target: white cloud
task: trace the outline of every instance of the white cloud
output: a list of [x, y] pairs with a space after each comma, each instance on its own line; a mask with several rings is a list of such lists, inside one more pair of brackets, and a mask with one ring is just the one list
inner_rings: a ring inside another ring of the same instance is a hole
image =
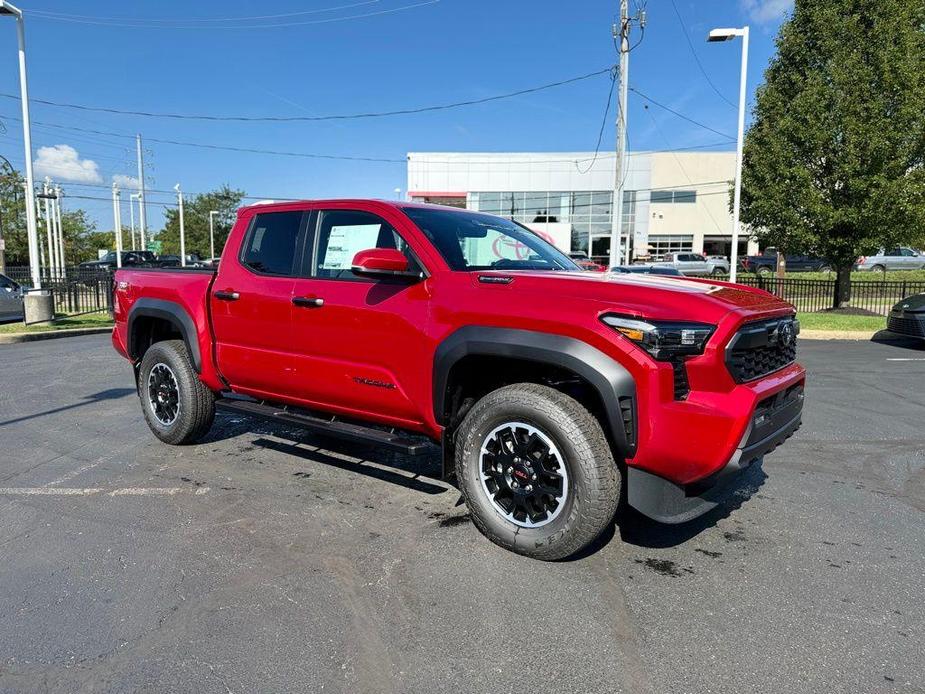
[[121, 174], [112, 175], [112, 182], [121, 188], [128, 189], [138, 189], [139, 185], [138, 178], [132, 176]]
[[38, 178], [49, 176], [55, 180], [88, 183], [99, 183], [103, 180], [100, 174], [98, 165], [95, 161], [88, 159], [81, 159], [76, 149], [68, 145], [60, 144], [52, 146], [40, 147], [34, 165], [34, 169]]
[[793, 0], [740, 0], [742, 8], [751, 21], [759, 24], [763, 24], [776, 21], [780, 19], [793, 8]]

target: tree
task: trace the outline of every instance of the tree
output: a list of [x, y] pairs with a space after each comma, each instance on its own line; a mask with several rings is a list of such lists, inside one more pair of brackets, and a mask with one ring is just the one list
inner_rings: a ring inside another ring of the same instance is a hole
[[[235, 219], [245, 193], [224, 185], [217, 190], [184, 198], [185, 249], [187, 254], [195, 253], [204, 258], [208, 257], [210, 252], [209, 221], [209, 211], [218, 211], [214, 218], [215, 246], [216, 254], [220, 255]], [[179, 215], [177, 209], [168, 209], [165, 213], [165, 228], [157, 234], [157, 239], [162, 243], [161, 254], [179, 254]]]
[[919, 0], [796, 0], [792, 17], [784, 23], [777, 38], [777, 52], [765, 74], [765, 83], [758, 89], [753, 121], [745, 140], [742, 187], [742, 219], [764, 245], [773, 245], [788, 252], [811, 253], [825, 257], [837, 271], [836, 306], [850, 299], [850, 269], [858, 256], [925, 236], [925, 4]]

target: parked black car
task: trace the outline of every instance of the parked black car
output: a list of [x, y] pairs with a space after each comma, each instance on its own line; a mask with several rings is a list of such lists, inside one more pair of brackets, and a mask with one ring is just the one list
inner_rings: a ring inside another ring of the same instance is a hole
[[925, 338], [925, 293], [905, 298], [894, 305], [888, 317], [887, 328], [891, 332], [912, 337]]
[[[158, 260], [154, 253], [150, 251], [139, 251], [123, 251], [121, 261], [123, 267], [152, 266], [158, 266]], [[114, 269], [116, 266], [116, 251], [109, 251], [106, 255], [99, 259], [94, 261], [86, 261], [79, 264], [79, 268], [86, 270], [90, 270], [94, 269], [103, 270]]]
[[[777, 249], [769, 246], [761, 255], [747, 256], [740, 259], [740, 264], [743, 270], [760, 275], [768, 275], [774, 273], [777, 267]], [[785, 255], [786, 271], [791, 272], [826, 272], [831, 270], [831, 264], [825, 259], [807, 255]]]

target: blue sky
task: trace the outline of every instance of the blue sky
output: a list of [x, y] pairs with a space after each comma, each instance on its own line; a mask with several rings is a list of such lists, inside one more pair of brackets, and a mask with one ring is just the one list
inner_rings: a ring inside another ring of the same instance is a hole
[[[21, 0], [26, 16], [31, 98], [141, 111], [250, 116], [308, 116], [389, 110], [474, 99], [573, 77], [607, 67], [617, 59], [609, 34], [617, 0], [493, 0], [269, 0], [260, 4], [241, 0], [148, 2]], [[124, 116], [33, 104], [32, 121], [123, 134], [251, 148], [402, 160], [408, 151], [531, 151], [594, 150], [610, 81], [601, 75], [582, 82], [497, 102], [440, 112], [364, 120], [306, 123], [217, 123]], [[737, 97], [740, 43], [706, 44], [705, 33], [715, 26], [752, 26], [749, 89], [750, 98], [774, 49], [773, 40], [790, 0], [675, 0], [683, 28], [669, 0], [651, 0], [645, 37], [631, 55], [630, 84], [650, 97], [720, 132], [734, 134], [736, 110], [718, 97], [697, 66], [683, 33], [688, 32], [695, 52], [718, 90], [734, 103]], [[318, 160], [198, 149], [148, 142], [148, 186], [166, 191], [179, 181], [187, 192], [207, 191], [225, 182], [260, 197], [392, 196], [407, 183], [405, 163]], [[69, 194], [107, 198], [113, 175], [134, 176], [134, 142], [112, 135], [91, 135], [35, 124], [33, 131], [34, 150], [49, 146], [39, 161], [75, 181], [62, 184]], [[721, 143], [726, 139], [646, 103], [630, 93], [629, 138], [631, 149], [660, 149]], [[0, 97], [1, 153], [20, 167], [23, 157], [18, 101]], [[11, 18], [0, 20], [0, 93], [18, 94], [15, 29]], [[112, 228], [111, 202], [73, 199], [65, 204], [88, 209], [101, 228]], [[287, 17], [232, 22], [199, 20], [291, 14]], [[163, 205], [149, 207], [149, 226], [159, 227]], [[614, 148], [613, 116], [611, 112], [602, 147]], [[172, 195], [151, 193], [150, 201], [172, 205]], [[81, 16], [54, 21], [52, 14]]]

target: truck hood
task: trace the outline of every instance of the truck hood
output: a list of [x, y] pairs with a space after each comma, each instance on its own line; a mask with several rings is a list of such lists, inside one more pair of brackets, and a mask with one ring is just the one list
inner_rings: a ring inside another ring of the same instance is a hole
[[681, 277], [638, 274], [552, 271], [527, 271], [507, 272], [496, 271], [477, 273], [482, 286], [493, 286], [507, 281], [506, 288], [512, 291], [537, 295], [537, 300], [547, 300], [553, 296], [598, 304], [599, 309], [664, 320], [686, 320], [716, 323], [730, 312], [757, 313], [792, 308], [790, 304], [765, 291], [724, 282]]

